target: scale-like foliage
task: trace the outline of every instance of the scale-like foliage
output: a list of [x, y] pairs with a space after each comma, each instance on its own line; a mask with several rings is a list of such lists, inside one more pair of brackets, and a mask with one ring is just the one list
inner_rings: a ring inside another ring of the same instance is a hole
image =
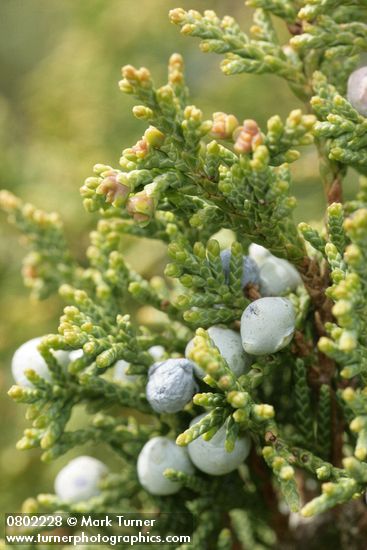
[[[123, 67], [120, 89], [138, 99], [132, 113], [148, 125], [140, 141], [123, 151], [117, 168], [98, 163], [80, 190], [87, 210], [101, 215], [87, 252], [88, 267], [79, 266], [68, 251], [58, 217], [41, 212], [5, 191], [0, 194], [0, 204], [27, 237], [32, 249], [24, 264], [25, 282], [40, 299], [58, 290], [66, 303], [57, 334], [45, 336], [39, 348], [52, 376], [47, 381], [30, 368], [25, 373], [31, 387], [13, 386], [9, 394], [18, 402], [28, 404], [27, 418], [33, 423], [18, 444], [19, 449], [42, 448], [42, 460], [51, 460], [85, 442], [105, 443], [121, 457], [124, 466], [119, 474], [109, 474], [101, 484], [99, 496], [72, 505], [51, 494], [26, 501], [24, 511], [113, 511], [126, 504], [135, 512], [153, 506], [161, 510], [191, 511], [198, 519], [193, 536], [193, 549], [278, 548], [297, 535], [280, 508], [311, 517], [348, 502], [347, 517], [361, 518], [361, 498], [367, 482], [367, 185], [363, 176], [358, 197], [343, 204], [342, 183], [348, 168], [367, 173], [367, 120], [346, 98], [347, 78], [358, 62], [358, 55], [367, 49], [366, 1], [313, 0], [303, 1], [249, 0], [248, 5], [257, 9], [248, 35], [231, 16], [219, 17], [212, 11], [172, 9], [170, 19], [184, 34], [200, 38], [202, 51], [224, 55], [221, 67], [227, 76], [241, 73], [274, 74], [286, 80], [298, 99], [305, 102], [305, 110], [293, 109], [285, 120], [274, 114], [263, 129], [245, 112], [241, 123], [231, 113], [215, 113], [207, 121], [200, 109], [190, 103], [180, 54], [170, 57], [167, 83], [156, 87], [147, 68]], [[219, 324], [238, 332], [242, 312], [265, 294], [260, 257], [260, 277], [243, 284], [251, 242], [264, 246], [290, 278], [290, 262], [302, 276], [278, 293], [293, 305], [295, 316], [294, 337], [272, 353], [258, 354], [241, 374], [236, 374], [221, 346], [210, 335], [210, 327]], [[222, 450], [230, 455], [244, 436], [251, 439], [252, 449], [248, 460], [226, 476], [207, 475], [198, 469], [192, 474], [169, 467], [166, 478], [183, 486], [179, 498], [156, 496], [141, 488], [135, 467], [140, 450], [152, 436], [167, 436], [182, 448], [201, 438], [208, 442], [224, 433]], [[163, 346], [162, 359], [182, 357], [191, 338], [187, 356], [203, 374], [191, 400], [176, 414], [153, 411], [145, 392], [154, 346]], [[290, 163], [298, 160], [303, 146], [313, 144], [317, 147], [327, 206], [323, 233], [305, 222], [297, 228], [291, 216], [296, 202], [291, 193]], [[162, 277], [146, 280], [125, 263], [120, 244], [125, 235], [159, 240], [167, 245], [167, 264]], [[153, 329], [139, 324], [126, 313], [132, 301], [151, 306], [164, 315]], [[315, 523], [321, 548], [329, 547], [328, 533], [343, 546], [347, 520], [337, 521], [325, 531], [322, 523]], [[91, 417], [87, 427], [74, 431], [68, 429], [69, 416], [82, 403]], [[235, 232], [226, 267], [215, 235], [222, 228]], [[290, 32], [289, 41], [283, 45], [278, 39], [274, 17], [282, 18]], [[127, 362], [126, 381], [118, 381], [113, 373], [117, 361]], [[60, 349], [70, 354], [66, 364], [57, 358]], [[365, 541], [362, 520], [355, 540]], [[189, 422], [204, 411], [200, 421]], [[307, 525], [299, 521], [297, 530]]]

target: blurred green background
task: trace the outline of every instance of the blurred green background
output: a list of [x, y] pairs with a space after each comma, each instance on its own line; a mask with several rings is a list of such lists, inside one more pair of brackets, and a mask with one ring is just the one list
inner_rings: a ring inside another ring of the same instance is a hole
[[[209, 117], [212, 111], [233, 112], [239, 119], [254, 118], [264, 126], [268, 117], [276, 113], [284, 116], [292, 109], [300, 106], [283, 81], [274, 77], [241, 76], [226, 78], [218, 69], [219, 57], [200, 53], [196, 39], [183, 38], [167, 18], [168, 10], [175, 7], [216, 10], [219, 15], [235, 15], [245, 28], [250, 27], [251, 13], [240, 0], [202, 0], [191, 2], [184, 0], [65, 0], [60, 2], [45, 0], [0, 0], [0, 162], [1, 186], [44, 209], [59, 211], [64, 219], [71, 247], [78, 258], [82, 258], [95, 218], [83, 211], [78, 189], [96, 161], [117, 166], [121, 150], [134, 144], [144, 131], [142, 124], [131, 115], [132, 99], [119, 91], [120, 67], [128, 63], [148, 66], [159, 84], [165, 83], [167, 58], [176, 50], [185, 56], [187, 77], [194, 103]], [[70, 457], [65, 457], [48, 466], [40, 462], [38, 452], [17, 452], [14, 447], [26, 425], [23, 407], [14, 405], [5, 393], [11, 384], [10, 359], [15, 349], [26, 339], [56, 330], [61, 304], [57, 297], [40, 303], [32, 302], [22, 285], [20, 267], [23, 253], [17, 232], [6, 224], [5, 216], [0, 216], [0, 385], [1, 389], [0, 510], [4, 512], [17, 511], [27, 496], [52, 491], [54, 474]], [[316, 158], [311, 147], [295, 165], [294, 193], [299, 199], [296, 216], [299, 221], [322, 218], [324, 206], [322, 191], [318, 179]], [[128, 260], [147, 277], [154, 271], [155, 255], [162, 255], [162, 248], [153, 248], [129, 239], [125, 246]], [[355, 178], [351, 177], [349, 193], [355, 188]], [[280, 34], [286, 31], [279, 25]]]

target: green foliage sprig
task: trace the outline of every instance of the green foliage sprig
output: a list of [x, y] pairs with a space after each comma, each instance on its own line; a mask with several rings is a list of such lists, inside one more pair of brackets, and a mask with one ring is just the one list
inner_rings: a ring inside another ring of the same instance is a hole
[[[24, 510], [107, 511], [128, 504], [129, 509], [189, 510], [200, 519], [193, 536], [193, 548], [277, 548], [296, 535], [279, 511], [285, 502], [289, 511], [311, 517], [347, 503], [346, 514], [363, 515], [361, 498], [367, 482], [367, 315], [367, 199], [365, 178], [356, 199], [343, 203], [342, 182], [349, 168], [366, 173], [366, 119], [345, 97], [348, 76], [358, 63], [358, 54], [366, 50], [366, 2], [327, 0], [297, 1], [251, 0], [248, 5], [255, 8], [253, 25], [247, 35], [232, 17], [219, 17], [212, 11], [172, 9], [169, 20], [180, 27], [182, 34], [200, 38], [202, 51], [225, 55], [221, 67], [225, 74], [268, 73], [284, 77], [299, 100], [305, 101], [305, 110], [292, 109], [284, 122], [275, 114], [263, 129], [245, 113], [241, 124], [232, 113], [215, 112], [209, 119], [190, 101], [180, 54], [169, 59], [167, 83], [157, 88], [147, 68], [123, 67], [120, 89], [138, 100], [132, 114], [148, 125], [140, 141], [123, 151], [118, 168], [97, 163], [81, 189], [84, 205], [89, 212], [98, 212], [101, 217], [86, 254], [86, 267], [79, 266], [69, 254], [58, 217], [41, 212], [3, 191], [0, 204], [29, 239], [32, 251], [25, 264], [25, 281], [41, 299], [58, 290], [67, 303], [57, 333], [44, 338], [39, 349], [52, 375], [48, 382], [30, 368], [25, 374], [32, 387], [13, 386], [9, 393], [16, 401], [28, 404], [27, 417], [33, 423], [17, 446], [22, 449], [41, 447], [44, 461], [53, 459], [86, 442], [104, 443], [123, 459], [123, 474], [109, 474], [100, 485], [100, 496], [72, 505], [51, 494], [26, 502]], [[266, 246], [270, 253], [295, 265], [305, 284], [282, 294], [293, 304], [296, 316], [294, 339], [289, 346], [276, 353], [254, 357], [246, 372], [237, 376], [206, 329], [219, 324], [237, 331], [243, 310], [265, 293], [260, 283], [242, 288], [243, 256], [251, 253], [250, 243]], [[167, 469], [163, 475], [182, 486], [182, 498], [154, 496], [140, 486], [135, 464], [142, 446], [154, 436], [167, 436], [183, 448], [200, 438], [209, 443], [225, 427], [224, 452], [231, 453], [244, 433], [252, 440], [252, 450], [246, 462], [225, 477]], [[195, 329], [196, 335], [188, 357], [205, 373], [190, 401], [177, 414], [156, 413], [144, 394], [152, 363], [151, 346], [163, 346], [163, 358], [181, 358]], [[327, 205], [323, 232], [305, 222], [297, 227], [291, 215], [295, 205], [289, 164], [298, 160], [301, 146], [316, 145]], [[160, 240], [166, 245], [168, 258], [163, 277], [146, 280], [127, 265], [120, 245], [125, 235]], [[147, 305], [164, 314], [153, 326], [146, 326], [127, 314], [132, 299], [136, 306]], [[226, 279], [217, 232], [229, 228], [235, 235]], [[72, 431], [66, 428], [74, 407], [86, 405], [90, 421], [86, 428]], [[113, 375], [117, 361], [126, 361], [131, 381], [120, 381]], [[288, 43], [280, 43], [273, 17], [282, 18], [289, 32]], [[343, 542], [345, 522], [333, 522], [334, 538]], [[54, 352], [59, 350], [79, 352], [64, 365]], [[319, 530], [323, 548], [330, 544], [327, 533]], [[190, 425], [191, 419], [205, 410], [204, 418]], [[364, 539], [362, 526], [355, 539]]]

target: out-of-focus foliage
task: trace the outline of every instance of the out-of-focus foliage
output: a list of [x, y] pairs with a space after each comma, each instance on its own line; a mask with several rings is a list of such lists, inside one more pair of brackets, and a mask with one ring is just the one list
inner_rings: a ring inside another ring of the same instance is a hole
[[[173, 51], [184, 53], [193, 103], [200, 97], [200, 104], [206, 115], [213, 111], [233, 112], [240, 120], [247, 118], [256, 119], [261, 126], [275, 112], [283, 117], [299, 106], [284, 83], [273, 75], [259, 78], [248, 75], [228, 79], [220, 72], [214, 55], [203, 56], [193, 42], [185, 40], [168, 21], [168, 10], [177, 6], [174, 0], [141, 0], [138, 5], [131, 0], [75, 0], [68, 2], [5, 0], [0, 4], [0, 67], [2, 77], [0, 87], [0, 165], [1, 187], [11, 190], [47, 210], [57, 210], [63, 217], [72, 248], [82, 262], [88, 231], [95, 221], [83, 211], [78, 188], [98, 157], [112, 163], [121, 151], [139, 138], [144, 125], [129, 114], [131, 103], [117, 88], [120, 66], [127, 63], [149, 66], [156, 78], [161, 80], [166, 71], [166, 60]], [[56, 330], [59, 305], [57, 298], [39, 303], [30, 302], [17, 269], [22, 253], [13, 230], [2, 219], [0, 227], [0, 386], [3, 394], [10, 384], [9, 366], [12, 350], [28, 338], [50, 332], [52, 325]], [[60, 461], [50, 467], [40, 466], [36, 452], [23, 454], [14, 450], [14, 433], [21, 431], [22, 411], [4, 396], [0, 405], [3, 438], [0, 453], [0, 510], [15, 511], [35, 483], [38, 491], [51, 490], [52, 473], [60, 468]], [[292, 192], [302, 199], [302, 220], [319, 218], [323, 212], [322, 190], [317, 180], [315, 159], [310, 151], [295, 166], [301, 183]], [[151, 276], [158, 270], [156, 259], [160, 249], [131, 239], [126, 241], [125, 254], [130, 263], [142, 273]], [[181, 0], [182, 8], [214, 9], [221, 15], [229, 11], [246, 27], [250, 22], [249, 11], [240, 1], [196, 0], [194, 7], [190, 1]], [[354, 190], [350, 185], [347, 196]]]

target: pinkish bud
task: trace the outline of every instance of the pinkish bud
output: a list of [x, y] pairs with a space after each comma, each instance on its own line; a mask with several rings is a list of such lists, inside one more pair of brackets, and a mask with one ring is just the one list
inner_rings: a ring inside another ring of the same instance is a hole
[[150, 84], [151, 82], [151, 76], [150, 72], [147, 68], [143, 67], [141, 67], [137, 72], [138, 77], [139, 81], [142, 85]]
[[131, 149], [131, 150], [136, 157], [137, 159], [141, 159], [145, 158], [148, 152], [148, 144], [145, 138], [143, 138], [137, 142]]
[[125, 92], [125, 88], [130, 91], [130, 86], [138, 84], [145, 87], [149, 87], [151, 84], [151, 76], [149, 70], [144, 67], [137, 69], [131, 65], [127, 65], [122, 68], [122, 73], [123, 79], [119, 84], [121, 89]]
[[170, 56], [169, 62], [169, 84], [181, 84], [183, 81], [183, 57], [179, 54], [175, 53]]
[[153, 197], [147, 195], [146, 191], [141, 191], [128, 199], [127, 204], [127, 212], [132, 216], [134, 220], [140, 224], [147, 224], [152, 219], [155, 210], [155, 206]]
[[251, 143], [251, 136], [245, 132], [244, 132], [242, 127], [240, 127], [239, 131], [234, 134], [235, 143], [234, 145], [234, 149], [237, 153], [244, 154], [250, 153], [252, 148]]
[[22, 268], [22, 276], [26, 279], [35, 279], [39, 276], [37, 268], [33, 265], [28, 264], [30, 265], [25, 264]]
[[235, 140], [234, 149], [237, 153], [244, 154], [250, 153], [250, 152], [255, 150], [257, 147], [263, 143], [263, 140], [260, 129], [255, 121], [250, 119], [245, 119], [242, 126], [237, 128], [233, 135], [233, 139]]
[[129, 80], [133, 80], [136, 79], [136, 75], [137, 71], [132, 65], [124, 65], [121, 70], [123, 78], [125, 78]]
[[232, 135], [234, 131], [239, 125], [237, 118], [233, 115], [229, 115], [225, 113], [221, 112], [217, 112], [213, 114], [213, 123], [211, 133], [215, 138], [220, 139], [229, 139]]
[[190, 105], [186, 107], [184, 111], [184, 115], [185, 119], [189, 120], [190, 119], [198, 122], [202, 120], [203, 114], [201, 110], [197, 108], [193, 105]]
[[260, 130], [256, 122], [257, 121], [255, 121], [251, 119], [245, 119], [243, 123], [243, 130], [252, 135], [255, 135], [259, 133], [261, 131]]
[[104, 194], [106, 198], [106, 202], [110, 203], [114, 203], [119, 205], [125, 202], [131, 190], [126, 178], [122, 183], [119, 178], [120, 174], [114, 170], [109, 171], [104, 173], [104, 177], [96, 191], [99, 194]]

